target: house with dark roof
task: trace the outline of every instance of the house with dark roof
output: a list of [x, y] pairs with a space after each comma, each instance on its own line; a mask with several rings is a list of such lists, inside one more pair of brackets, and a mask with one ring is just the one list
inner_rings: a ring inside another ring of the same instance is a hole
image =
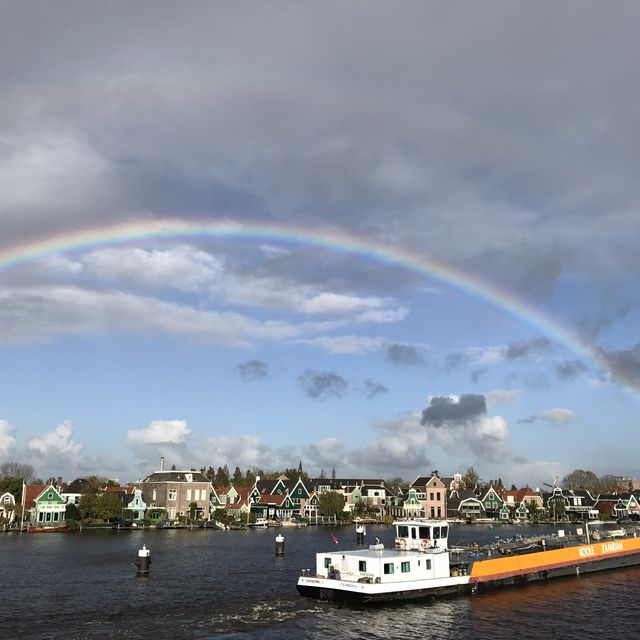
[[449, 486], [453, 484], [454, 480], [453, 478], [444, 479], [440, 477], [437, 470], [431, 472], [431, 476], [420, 476], [411, 484], [411, 488], [416, 489], [418, 498], [422, 501], [422, 511], [425, 517], [436, 519], [446, 518], [447, 510], [447, 497], [449, 490]]
[[134, 484], [142, 491], [142, 499], [149, 509], [165, 509], [169, 519], [187, 516], [191, 510], [191, 505], [195, 502], [195, 510], [197, 519], [210, 520], [211, 512], [211, 503], [210, 499], [212, 490], [211, 482], [203, 473], [193, 470], [173, 470], [167, 471], [161, 470], [150, 474], [142, 481]]
[[485, 517], [484, 507], [482, 501], [478, 498], [473, 490], [464, 489], [462, 490], [454, 490], [450, 492], [447, 498], [447, 519], [452, 520], [473, 520]]

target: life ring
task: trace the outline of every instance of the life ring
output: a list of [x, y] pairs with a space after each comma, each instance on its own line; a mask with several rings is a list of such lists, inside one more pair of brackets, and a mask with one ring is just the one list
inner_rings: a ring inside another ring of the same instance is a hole
[[406, 540], [403, 538], [401, 538], [397, 540], [397, 543], [396, 543], [399, 548], [404, 549], [406, 545]]
[[429, 540], [427, 539], [423, 539], [421, 543], [421, 549], [425, 552], [429, 545]]

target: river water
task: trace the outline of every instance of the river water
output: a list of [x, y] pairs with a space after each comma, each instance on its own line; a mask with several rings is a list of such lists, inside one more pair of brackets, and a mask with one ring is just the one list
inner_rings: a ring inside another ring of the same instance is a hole
[[[325, 640], [330, 637], [351, 640], [399, 639], [542, 639], [583, 640], [591, 638], [618, 640], [640, 638], [640, 567], [564, 579], [534, 585], [429, 602], [367, 608], [321, 603], [298, 596], [295, 586], [301, 567], [314, 567], [316, 551], [336, 549], [330, 534], [336, 535], [341, 549], [355, 548], [355, 528], [306, 527], [299, 529], [272, 529], [222, 532], [207, 530], [98, 531], [61, 534], [0, 534], [2, 594], [0, 612], [0, 639], [96, 639], [119, 638], [144, 639]], [[452, 526], [450, 544], [541, 533], [538, 528]], [[137, 578], [135, 564], [138, 549], [144, 544], [151, 550], [152, 563], [149, 578]], [[393, 545], [393, 528], [369, 526], [367, 544], [377, 536], [388, 546]], [[285, 535], [285, 557], [275, 557], [275, 535]]]

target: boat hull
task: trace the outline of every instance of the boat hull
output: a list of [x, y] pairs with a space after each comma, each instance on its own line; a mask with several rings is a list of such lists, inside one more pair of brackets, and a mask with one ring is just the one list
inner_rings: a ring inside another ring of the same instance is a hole
[[409, 582], [357, 582], [306, 575], [300, 577], [297, 584], [298, 591], [301, 595], [325, 601], [370, 604], [425, 599], [479, 592], [505, 587], [522, 585], [534, 582], [640, 565], [640, 538], [630, 538], [613, 542], [597, 543], [593, 545], [579, 545], [518, 555], [485, 559], [474, 562], [468, 575], [431, 580], [417, 580]]

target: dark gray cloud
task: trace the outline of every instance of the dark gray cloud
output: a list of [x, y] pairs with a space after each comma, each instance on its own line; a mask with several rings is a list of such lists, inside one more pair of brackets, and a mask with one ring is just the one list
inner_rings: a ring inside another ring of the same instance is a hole
[[528, 357], [532, 355], [536, 355], [550, 351], [552, 345], [549, 339], [545, 337], [541, 337], [528, 341], [509, 343], [505, 350], [505, 359], [510, 360], [515, 360]]
[[308, 370], [298, 377], [298, 381], [308, 397], [319, 400], [325, 400], [332, 397], [337, 398], [341, 398], [346, 393], [348, 386], [347, 381], [341, 376], [334, 372], [323, 372]]
[[610, 370], [615, 377], [623, 381], [636, 389], [640, 389], [640, 342], [634, 346], [623, 350], [619, 350], [603, 351], [602, 354]]
[[388, 346], [386, 352], [386, 360], [398, 365], [421, 366], [425, 364], [424, 356], [420, 350], [414, 346], [395, 343]]
[[376, 382], [370, 379], [366, 379], [364, 383], [364, 393], [367, 398], [371, 399], [381, 394], [389, 393], [389, 389], [383, 384], [379, 382]]
[[[13, 3], [6, 9], [0, 29], [0, 59], [13, 61], [0, 70], [1, 118], [10, 135], [2, 139], [0, 163], [9, 185], [3, 185], [3, 242], [15, 242], [29, 235], [123, 219], [138, 211], [193, 216], [233, 213], [240, 218], [266, 217], [313, 227], [321, 221], [376, 240], [406, 245], [507, 282], [514, 272], [516, 288], [557, 281], [567, 270], [597, 274], [609, 263], [638, 271], [636, 211], [640, 198], [635, 151], [640, 133], [636, 109], [640, 71], [625, 63], [635, 55], [639, 8], [632, 4], [611, 8], [589, 1], [578, 24], [572, 6], [558, 7], [551, 25], [546, 10], [533, 4], [515, 13], [485, 6], [469, 8], [461, 25], [455, 9], [408, 2], [400, 13], [392, 6], [367, 7], [300, 4], [289, 9], [286, 24], [257, 2], [250, 11], [198, 2], [188, 13], [170, 3], [154, 3], [154, 28], [149, 30], [147, 6], [115, 2], [84, 7]], [[72, 181], [73, 187], [51, 199], [51, 188]], [[45, 60], [29, 47], [34, 40], [48, 53]], [[100, 198], [85, 198], [100, 186]], [[496, 258], [509, 254], [506, 265]]]
[[262, 379], [268, 377], [268, 367], [266, 363], [260, 360], [254, 359], [237, 366], [236, 371], [241, 378], [246, 381], [252, 381]]
[[531, 424], [535, 423], [538, 419], [539, 416], [537, 414], [533, 414], [529, 416], [524, 418], [519, 419], [518, 422], [520, 424]]
[[574, 379], [588, 370], [585, 364], [578, 360], [568, 360], [556, 364], [554, 368], [557, 375], [562, 379]]
[[428, 407], [422, 411], [421, 421], [423, 425], [428, 425], [436, 427], [440, 427], [446, 424], [458, 425], [473, 421], [487, 415], [487, 410], [486, 399], [484, 395], [478, 394], [463, 394], [458, 398], [454, 398], [446, 396], [432, 397]]

